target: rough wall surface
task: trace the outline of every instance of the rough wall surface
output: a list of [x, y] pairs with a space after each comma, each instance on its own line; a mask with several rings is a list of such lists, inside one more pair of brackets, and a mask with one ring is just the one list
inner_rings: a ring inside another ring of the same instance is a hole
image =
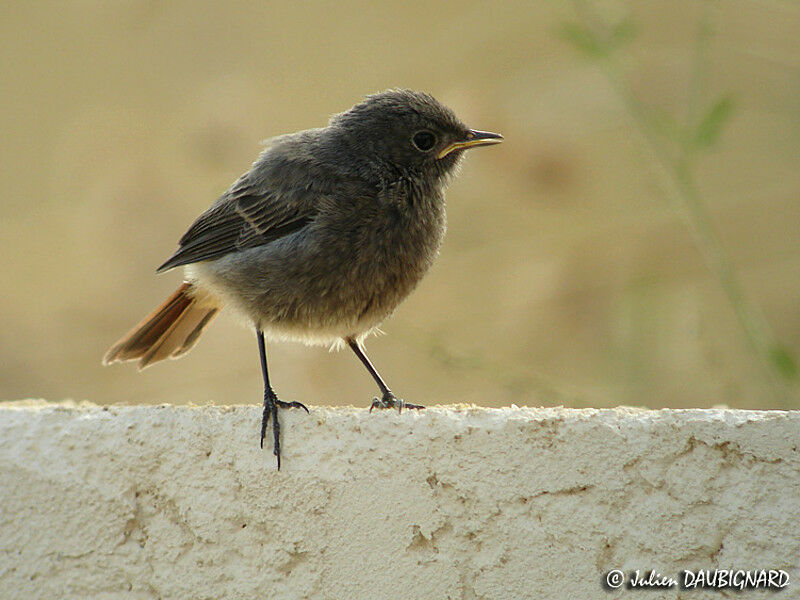
[[27, 402], [0, 405], [0, 595], [3, 599], [62, 598], [208, 598], [453, 599], [726, 598], [763, 597], [764, 591], [702, 590], [605, 590], [602, 584], [607, 570], [650, 570], [676, 578], [686, 569], [785, 569], [792, 580], [780, 596], [800, 599], [800, 412], [688, 411], [433, 408], [419, 413], [313, 408], [311, 414], [283, 411], [284, 451], [282, 470], [277, 472], [271, 451], [258, 451], [257, 433], [260, 411], [255, 407], [95, 407]]

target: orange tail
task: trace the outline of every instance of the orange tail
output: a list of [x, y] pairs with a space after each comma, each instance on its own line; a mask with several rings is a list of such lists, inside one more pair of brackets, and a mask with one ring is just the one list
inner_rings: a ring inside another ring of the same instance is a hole
[[195, 297], [191, 294], [192, 284], [184, 283], [165, 302], [145, 318], [110, 349], [103, 359], [105, 365], [119, 361], [139, 360], [140, 370], [156, 362], [169, 358], [177, 358], [192, 348], [207, 325], [219, 311], [218, 307], [206, 305], [200, 306]]

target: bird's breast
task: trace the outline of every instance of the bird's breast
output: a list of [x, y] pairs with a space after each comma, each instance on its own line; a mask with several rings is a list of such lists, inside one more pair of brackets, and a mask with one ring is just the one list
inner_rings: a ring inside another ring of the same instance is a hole
[[354, 252], [358, 254], [360, 267], [368, 279], [374, 276], [377, 287], [383, 287], [404, 297], [415, 286], [430, 267], [437, 255], [444, 236], [446, 223], [443, 202], [438, 198], [418, 197], [403, 204], [389, 204], [381, 208], [374, 217], [373, 226], [364, 231]]

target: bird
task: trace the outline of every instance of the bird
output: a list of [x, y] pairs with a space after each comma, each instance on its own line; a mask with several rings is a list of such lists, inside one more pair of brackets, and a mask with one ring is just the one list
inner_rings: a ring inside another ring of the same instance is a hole
[[467, 128], [452, 111], [428, 93], [406, 89], [390, 89], [367, 96], [349, 110], [333, 115], [326, 126], [282, 135], [267, 140], [257, 160], [185, 231], [174, 254], [157, 269], [158, 274], [182, 266], [185, 278], [176, 291], [109, 349], [102, 363], [137, 361], [140, 370], [164, 359], [181, 357], [195, 345], [203, 331], [224, 306], [243, 317], [256, 331], [264, 389], [260, 439], [262, 449], [270, 420], [278, 471], [282, 463], [278, 409], [297, 408], [309, 411], [303, 403], [281, 401], [270, 384], [265, 338], [351, 349], [378, 385], [380, 396], [373, 399], [370, 409], [424, 409], [396, 397], [365, 353], [364, 342], [413, 290], [437, 258], [446, 229], [445, 188], [456, 174], [465, 150], [501, 142], [503, 135]]

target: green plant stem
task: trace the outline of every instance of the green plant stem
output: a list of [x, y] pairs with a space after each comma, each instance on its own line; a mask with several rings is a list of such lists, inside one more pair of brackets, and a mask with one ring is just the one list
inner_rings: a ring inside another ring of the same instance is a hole
[[[699, 115], [702, 98], [702, 92], [705, 88], [708, 80], [708, 56], [709, 44], [712, 34], [712, 29], [710, 16], [711, 4], [707, 1], [704, 5], [704, 12], [696, 39], [695, 48], [695, 55], [688, 90], [686, 105], [686, 113], [685, 117], [686, 131], [690, 132], [699, 120]], [[690, 152], [690, 137], [686, 134], [681, 141], [684, 153]]]
[[618, 62], [609, 54], [600, 59], [605, 73], [631, 114], [640, 132], [670, 181], [676, 207], [682, 215], [709, 267], [716, 275], [739, 321], [749, 345], [757, 356], [773, 389], [781, 399], [786, 399], [786, 388], [778, 378], [770, 358], [773, 350], [778, 347], [777, 341], [761, 311], [747, 299], [727, 253], [712, 226], [710, 217], [696, 185], [690, 162], [690, 154], [685, 146], [681, 146], [681, 155], [677, 159], [672, 157], [662, 142], [646, 108], [634, 95], [624, 81]]

